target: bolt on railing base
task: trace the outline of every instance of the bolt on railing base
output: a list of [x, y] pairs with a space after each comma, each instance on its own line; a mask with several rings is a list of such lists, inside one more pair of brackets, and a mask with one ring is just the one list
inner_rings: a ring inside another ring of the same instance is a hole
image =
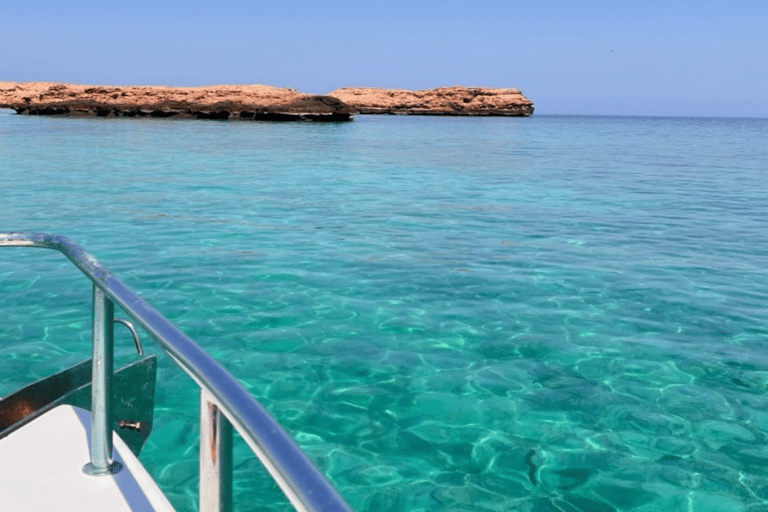
[[112, 461], [105, 469], [97, 468], [90, 463], [85, 464], [82, 469], [85, 474], [92, 476], [98, 476], [113, 475], [119, 472], [123, 468], [122, 464], [116, 461]]

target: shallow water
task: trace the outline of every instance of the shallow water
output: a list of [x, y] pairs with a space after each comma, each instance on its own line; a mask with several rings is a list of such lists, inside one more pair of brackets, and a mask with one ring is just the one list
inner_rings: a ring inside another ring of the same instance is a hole
[[[768, 296], [768, 119], [742, 119], [536, 116], [526, 119], [457, 119], [359, 116], [352, 124], [287, 124], [108, 119], [61, 119], [0, 115], [0, 175], [3, 185], [2, 230], [54, 232], [72, 237], [228, 367], [286, 428], [357, 511], [768, 511], [768, 342], [765, 307]], [[61, 255], [33, 249], [0, 250], [0, 394], [89, 356], [90, 285]], [[161, 363], [155, 430], [140, 457], [180, 511], [196, 508], [197, 388], [166, 359]], [[236, 509], [284, 510], [285, 500], [240, 443], [236, 448]], [[132, 360], [130, 336], [118, 330], [118, 363]]]

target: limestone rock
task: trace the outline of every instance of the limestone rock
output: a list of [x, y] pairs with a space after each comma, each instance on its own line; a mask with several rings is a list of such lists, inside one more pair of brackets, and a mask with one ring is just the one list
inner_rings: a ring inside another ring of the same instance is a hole
[[335, 98], [302, 94], [290, 88], [279, 88], [262, 85], [232, 85], [186, 88], [147, 86], [95, 86], [36, 82], [24, 83], [0, 82], [0, 108], [13, 108], [18, 114], [117, 117], [169, 117], [211, 119], [344, 121], [352, 119], [354, 112], [352, 108]]
[[328, 95], [339, 99], [363, 114], [447, 115], [452, 116], [530, 116], [533, 112], [533, 103], [521, 93], [519, 89], [509, 88], [490, 88], [456, 86], [417, 91], [370, 88], [343, 88], [333, 91]]

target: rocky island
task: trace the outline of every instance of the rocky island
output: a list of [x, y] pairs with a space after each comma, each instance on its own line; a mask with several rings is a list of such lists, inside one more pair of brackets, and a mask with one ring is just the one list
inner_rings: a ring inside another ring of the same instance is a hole
[[456, 86], [417, 91], [370, 88], [342, 88], [328, 94], [353, 107], [361, 114], [441, 115], [452, 116], [503, 116], [526, 117], [533, 113], [533, 103], [521, 93], [519, 89], [511, 88], [488, 88]]
[[348, 121], [357, 113], [368, 114], [440, 115], [453, 116], [530, 116], [533, 112], [533, 104], [517, 89], [478, 88], [457, 86], [418, 91], [370, 88], [341, 88], [327, 95], [308, 95], [289, 88], [279, 88], [262, 85], [227, 85], [189, 88], [149, 86], [96, 86], [41, 82], [0, 82], [0, 108], [12, 108], [17, 114], [114, 117], [194, 118], [199, 119]]
[[11, 108], [19, 114], [36, 115], [65, 115], [72, 116], [184, 118], [210, 119], [273, 120], [349, 121], [355, 113], [352, 108], [335, 98], [329, 96], [307, 95], [288, 88], [279, 88], [262, 85], [194, 87], [190, 88], [146, 86], [96, 86], [33, 82], [29, 83], [0, 82], [0, 108]]

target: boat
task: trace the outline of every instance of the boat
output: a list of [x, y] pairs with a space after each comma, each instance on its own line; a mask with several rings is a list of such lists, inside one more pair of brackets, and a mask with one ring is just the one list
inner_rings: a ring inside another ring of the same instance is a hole
[[[32, 383], [0, 399], [0, 493], [3, 512], [50, 510], [65, 511], [174, 511], [173, 507], [137, 457], [152, 428], [157, 357], [144, 355], [137, 325], [200, 387], [199, 510], [205, 512], [232, 510], [232, 433], [237, 432], [273, 478], [295, 510], [303, 512], [351, 512], [350, 507], [282, 427], [227, 370], [75, 242], [64, 236], [31, 232], [0, 232], [0, 248], [21, 247], [57, 250], [69, 259], [92, 282], [92, 343], [90, 359]], [[123, 325], [131, 331], [139, 359], [114, 372], [114, 325]], [[114, 318], [117, 307], [129, 318]]]

